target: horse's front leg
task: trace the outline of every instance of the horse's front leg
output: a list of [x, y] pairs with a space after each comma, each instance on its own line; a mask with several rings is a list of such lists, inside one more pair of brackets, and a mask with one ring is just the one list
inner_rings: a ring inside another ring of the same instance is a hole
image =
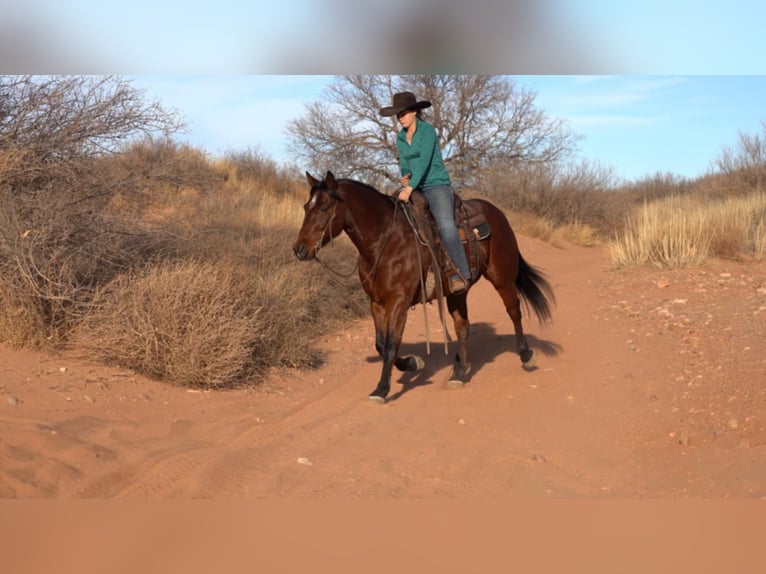
[[[385, 321], [385, 308], [381, 305], [377, 305], [373, 303], [373, 317], [375, 321], [376, 335], [376, 341], [375, 345], [377, 353], [383, 358], [386, 346], [384, 333], [386, 332]], [[406, 372], [410, 372], [422, 370], [425, 366], [425, 362], [422, 357], [413, 354], [402, 356], [397, 355], [394, 360], [394, 365], [399, 371]]]
[[448, 310], [452, 317], [458, 341], [458, 352], [456, 353], [452, 371], [447, 382], [447, 386], [451, 388], [461, 388], [467, 381], [467, 377], [470, 366], [468, 359], [468, 342], [470, 327], [467, 310], [467, 292], [462, 294], [452, 295], [447, 298]]
[[398, 302], [385, 305], [372, 302], [372, 309], [376, 332], [376, 349], [383, 361], [380, 379], [375, 389], [368, 397], [371, 402], [382, 405], [390, 391], [392, 370], [395, 365], [401, 370], [415, 370], [422, 367], [414, 357], [408, 357], [398, 358], [398, 352], [401, 342], [406, 321], [407, 307], [405, 303]]

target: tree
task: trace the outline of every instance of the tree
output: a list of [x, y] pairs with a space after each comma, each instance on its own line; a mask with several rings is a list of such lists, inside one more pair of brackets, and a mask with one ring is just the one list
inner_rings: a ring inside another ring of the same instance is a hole
[[[109, 208], [115, 197], [140, 190], [146, 182], [140, 173], [117, 174], [108, 160], [124, 145], [139, 137], [159, 133], [166, 137], [183, 127], [175, 115], [155, 102], [149, 102], [126, 81], [115, 77], [51, 76], [0, 76], [0, 338], [22, 344], [37, 345], [58, 341], [72, 324], [72, 318], [83, 314], [94, 290], [130, 265], [131, 258], [146, 245], [136, 225]], [[25, 330], [23, 324], [33, 326]]]
[[308, 169], [321, 173], [330, 168], [347, 176], [361, 178], [376, 186], [398, 181], [396, 135], [400, 127], [395, 118], [381, 117], [378, 109], [391, 104], [393, 93], [412, 90], [418, 98], [430, 100], [433, 106], [425, 111], [427, 119], [434, 125], [440, 141], [446, 165], [456, 186], [469, 185], [489, 166], [505, 165], [509, 170], [516, 166], [563, 161], [574, 152], [578, 139], [561, 120], [550, 118], [534, 105], [535, 92], [517, 87], [512, 80], [501, 76], [445, 75], [369, 76], [371, 75], [340, 76], [327, 88], [325, 100], [308, 104], [305, 115], [290, 122], [287, 130], [292, 150], [298, 161], [306, 162]]
[[720, 172], [728, 176], [728, 180], [731, 184], [731, 192], [737, 194], [747, 193], [753, 190], [766, 189], [766, 121], [762, 121], [762, 136], [757, 134], [753, 135], [739, 131], [737, 146], [733, 149], [728, 147], [724, 149], [715, 163]]

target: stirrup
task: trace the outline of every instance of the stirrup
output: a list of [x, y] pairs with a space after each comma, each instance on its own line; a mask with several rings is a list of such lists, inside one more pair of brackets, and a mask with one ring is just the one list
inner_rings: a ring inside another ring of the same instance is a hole
[[468, 282], [459, 275], [457, 274], [450, 276], [449, 283], [450, 293], [455, 294], [460, 293], [468, 289]]

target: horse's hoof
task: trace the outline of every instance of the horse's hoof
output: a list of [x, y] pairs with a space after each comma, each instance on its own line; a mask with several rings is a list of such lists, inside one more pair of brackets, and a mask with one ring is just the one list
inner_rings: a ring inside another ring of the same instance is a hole
[[420, 356], [414, 355], [408, 355], [408, 358], [411, 358], [415, 363], [415, 371], [419, 371], [425, 368], [425, 362]]
[[536, 360], [536, 355], [533, 354], [526, 362], [522, 362], [522, 368], [527, 371], [532, 371], [536, 369], [537, 359]]
[[413, 372], [422, 370], [425, 366], [425, 361], [420, 357], [416, 355], [407, 355], [396, 359], [394, 364], [397, 369], [403, 372]]
[[382, 397], [377, 396], [373, 395], [368, 395], [368, 399], [372, 404], [381, 405], [385, 404], [386, 400]]
[[447, 383], [447, 387], [451, 389], [459, 389], [464, 387], [465, 386], [465, 382], [457, 379], [450, 379]]

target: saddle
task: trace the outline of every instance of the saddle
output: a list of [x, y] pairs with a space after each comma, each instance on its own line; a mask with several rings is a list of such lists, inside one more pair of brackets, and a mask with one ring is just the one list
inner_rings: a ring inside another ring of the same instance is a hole
[[[473, 202], [465, 201], [453, 192], [455, 211], [455, 221], [471, 270], [472, 277], [477, 278], [482, 270], [479, 255], [478, 242], [490, 236], [491, 230], [482, 210]], [[428, 246], [434, 256], [440, 270], [448, 277], [459, 273], [457, 267], [443, 246], [437, 225], [428, 208], [428, 203], [424, 195], [418, 191], [410, 195], [412, 217], [410, 221], [421, 242]], [[429, 284], [426, 289], [426, 296], [434, 296], [433, 290]], [[435, 282], [430, 273], [428, 279]]]

